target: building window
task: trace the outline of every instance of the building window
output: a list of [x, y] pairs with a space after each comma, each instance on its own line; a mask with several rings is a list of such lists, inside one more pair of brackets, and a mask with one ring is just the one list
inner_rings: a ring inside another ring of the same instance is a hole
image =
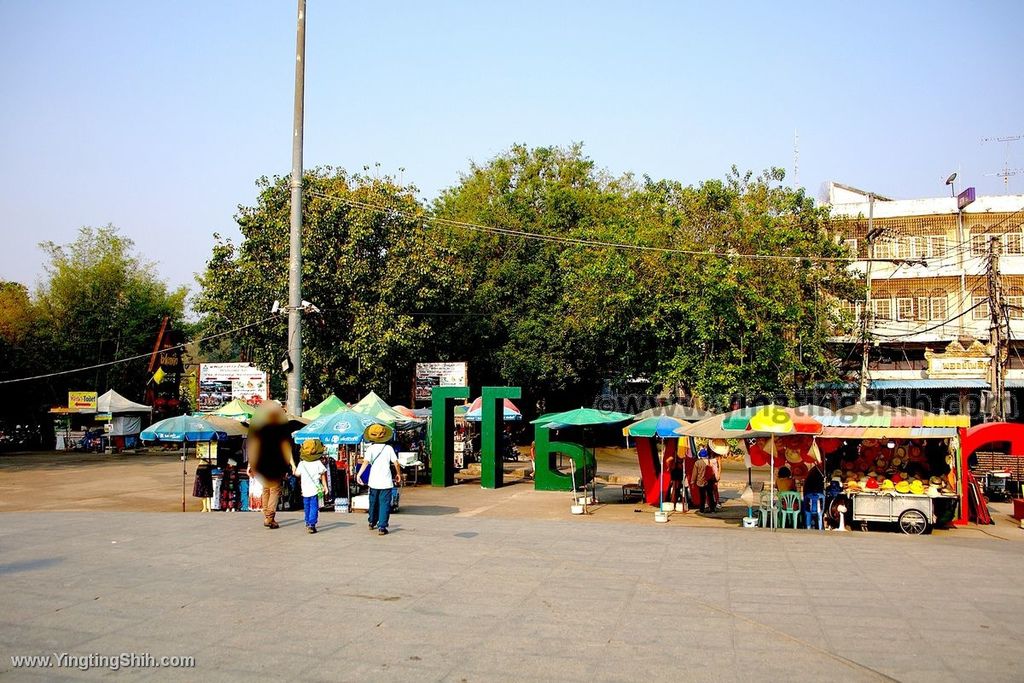
[[930, 317], [929, 298], [925, 296], [919, 296], [917, 299], [916, 311], [918, 320], [927, 320], [931, 319]]
[[872, 311], [873, 315], [876, 320], [892, 320], [891, 301], [890, 299], [872, 299]]
[[888, 241], [876, 241], [872, 247], [872, 257], [878, 259], [888, 259], [893, 258], [893, 244]]
[[1024, 319], [1024, 296], [1018, 295], [1009, 295], [1004, 297], [1004, 302], [1009, 319]]
[[855, 257], [859, 256], [858, 251], [858, 242], [856, 238], [849, 238], [844, 240], [844, 245], [850, 250], [851, 254]]
[[1004, 253], [1008, 255], [1019, 255], [1024, 254], [1024, 244], [1022, 244], [1022, 239], [1023, 235], [1019, 233], [1009, 233], [1004, 236]]
[[929, 301], [930, 305], [930, 312], [932, 320], [944, 321], [948, 319], [947, 310], [947, 301], [945, 297], [931, 297]]
[[932, 236], [927, 238], [929, 249], [929, 253], [926, 255], [930, 258], [941, 258], [946, 256], [946, 240], [944, 236]]
[[900, 297], [896, 299], [897, 320], [902, 321], [909, 321], [914, 319], [914, 299], [910, 297]]
[[972, 320], [987, 320], [990, 316], [988, 302], [988, 298], [983, 296], [972, 296], [972, 306], [978, 306], [972, 310]]
[[975, 234], [971, 236], [971, 252], [972, 256], [983, 256], [988, 254], [989, 248], [988, 242], [989, 236], [986, 234]]

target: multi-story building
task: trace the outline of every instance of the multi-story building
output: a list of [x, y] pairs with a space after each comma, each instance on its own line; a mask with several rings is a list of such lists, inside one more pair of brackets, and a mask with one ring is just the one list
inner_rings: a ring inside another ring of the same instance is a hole
[[868, 370], [872, 397], [881, 398], [890, 392], [900, 392], [902, 401], [949, 412], [968, 412], [981, 417], [983, 400], [994, 381], [992, 318], [989, 303], [993, 249], [998, 255], [996, 266], [1010, 335], [1004, 385], [1011, 395], [1010, 416], [1022, 407], [1024, 381], [1024, 195], [982, 196], [965, 205], [956, 196], [924, 199], [894, 200], [833, 182], [828, 189], [832, 217], [843, 225], [847, 243], [859, 259], [852, 267], [871, 276], [865, 301], [840, 302], [853, 324], [833, 342], [848, 349], [841, 354], [848, 374], [859, 374], [864, 336], [861, 321], [866, 302], [871, 301], [866, 330], [870, 348]]

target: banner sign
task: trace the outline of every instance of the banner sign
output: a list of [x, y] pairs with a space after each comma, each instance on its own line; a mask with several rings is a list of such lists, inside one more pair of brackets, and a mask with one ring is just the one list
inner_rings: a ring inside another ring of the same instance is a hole
[[236, 398], [254, 405], [261, 403], [269, 398], [269, 385], [267, 373], [248, 363], [200, 363], [198, 403], [199, 410], [212, 410]]
[[94, 391], [68, 391], [68, 406], [69, 412], [95, 412], [97, 407], [98, 393]]
[[415, 400], [425, 402], [430, 401], [432, 388], [436, 386], [445, 387], [455, 387], [468, 385], [468, 366], [466, 362], [436, 362], [434, 363], [417, 363], [415, 367]]

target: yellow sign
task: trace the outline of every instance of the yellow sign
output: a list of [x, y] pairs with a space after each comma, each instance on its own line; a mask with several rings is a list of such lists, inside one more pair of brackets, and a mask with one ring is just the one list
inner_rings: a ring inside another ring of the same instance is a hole
[[166, 374], [162, 367], [159, 367], [155, 372], [152, 377], [153, 382], [157, 384], [161, 384], [164, 378], [165, 378]]
[[956, 340], [952, 340], [942, 354], [926, 349], [925, 354], [927, 362], [927, 377], [932, 378], [972, 378], [985, 379], [991, 367], [992, 353], [982, 344], [978, 341], [974, 341], [969, 347], [965, 348]]
[[93, 391], [68, 391], [68, 406], [69, 412], [95, 412], [97, 407], [97, 392]]

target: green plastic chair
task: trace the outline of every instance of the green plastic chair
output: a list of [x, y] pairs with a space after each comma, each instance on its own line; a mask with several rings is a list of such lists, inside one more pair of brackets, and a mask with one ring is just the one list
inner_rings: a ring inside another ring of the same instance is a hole
[[784, 491], [778, 493], [778, 501], [777, 512], [779, 520], [779, 526], [785, 529], [787, 519], [791, 520], [792, 524], [792, 528], [797, 529], [799, 517], [802, 509], [802, 497], [800, 493], [796, 491]]
[[[760, 494], [758, 511], [760, 527], [768, 527], [771, 513], [770, 508], [770, 497], [768, 491], [762, 491]], [[779, 511], [776, 507], [776, 513]]]

